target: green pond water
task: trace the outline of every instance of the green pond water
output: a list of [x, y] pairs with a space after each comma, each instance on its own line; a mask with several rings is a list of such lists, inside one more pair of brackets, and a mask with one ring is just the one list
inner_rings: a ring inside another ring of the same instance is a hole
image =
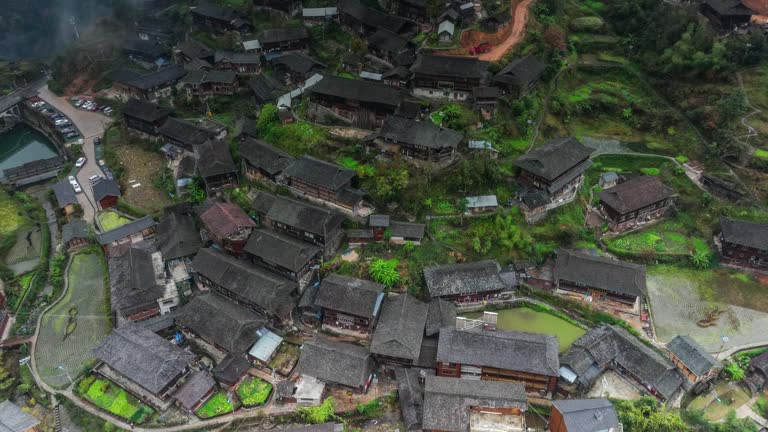
[[57, 151], [54, 145], [42, 134], [36, 130], [24, 124], [20, 124], [4, 134], [0, 135], [0, 177], [2, 177], [2, 171], [9, 168], [17, 167], [25, 163], [41, 159], [45, 159], [57, 156]]
[[[504, 330], [522, 331], [524, 332], [555, 335], [558, 339], [561, 354], [566, 351], [577, 339], [585, 334], [585, 330], [559, 318], [547, 313], [535, 311], [526, 307], [520, 307], [516, 308], [508, 309], [498, 311], [498, 316], [497, 329]], [[482, 316], [482, 312], [474, 312], [461, 315], [467, 318], [476, 319]]]

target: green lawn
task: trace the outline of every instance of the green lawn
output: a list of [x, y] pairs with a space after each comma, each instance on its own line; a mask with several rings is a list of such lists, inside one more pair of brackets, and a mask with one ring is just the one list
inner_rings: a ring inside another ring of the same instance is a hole
[[0, 189], [0, 237], [4, 237], [14, 232], [20, 228], [29, 224], [29, 219], [27, 218], [22, 204], [12, 197], [4, 190]]
[[124, 217], [113, 211], [106, 211], [98, 213], [98, 217], [99, 221], [104, 231], [108, 231], [116, 228], [131, 222], [131, 219]]
[[103, 379], [97, 379], [93, 376], [88, 376], [79, 383], [77, 389], [79, 394], [97, 406], [115, 415], [130, 421], [136, 424], [142, 424], [154, 413], [153, 409], [143, 403], [110, 381]]
[[236, 400], [231, 402], [227, 400], [226, 394], [222, 392], [218, 392], [208, 399], [204, 405], [197, 410], [197, 416], [203, 419], [210, 418], [229, 413], [238, 408], [238, 401]]
[[237, 395], [244, 405], [249, 407], [263, 405], [267, 400], [272, 390], [272, 385], [269, 383], [257, 377], [249, 377], [242, 381], [242, 382], [237, 389]]
[[714, 252], [705, 239], [687, 234], [682, 223], [669, 220], [639, 231], [618, 237], [604, 239], [609, 251], [621, 254], [633, 254], [642, 255], [650, 253], [662, 255], [687, 255], [694, 251], [706, 251], [712, 256]]

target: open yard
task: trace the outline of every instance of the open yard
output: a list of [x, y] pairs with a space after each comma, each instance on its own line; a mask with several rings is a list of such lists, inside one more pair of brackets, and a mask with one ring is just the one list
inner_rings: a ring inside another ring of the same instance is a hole
[[29, 224], [29, 220], [26, 216], [22, 204], [9, 195], [5, 190], [0, 190], [0, 237], [6, 236], [20, 228]]
[[[567, 351], [575, 341], [586, 333], [586, 330], [579, 327], [551, 314], [544, 312], [536, 311], [526, 307], [506, 309], [498, 311], [498, 318], [497, 327], [502, 330], [509, 330], [552, 335], [557, 336], [559, 343], [559, 348], [561, 353]], [[475, 319], [481, 316], [481, 312], [461, 314], [462, 316]]]
[[300, 354], [299, 346], [284, 341], [278, 348], [271, 361], [269, 367], [278, 373], [284, 376], [288, 376], [296, 365]]
[[110, 413], [127, 420], [135, 424], [141, 424], [147, 421], [154, 412], [154, 410], [110, 381], [103, 379], [98, 379], [94, 376], [90, 375], [78, 383], [77, 389], [79, 394], [92, 403]]
[[131, 220], [113, 211], [104, 211], [98, 213], [99, 222], [104, 230], [108, 231], [131, 222]]
[[224, 392], [220, 391], [212, 396], [200, 407], [196, 413], [202, 419], [210, 418], [233, 412], [235, 410], [239, 407], [239, 402], [237, 399], [230, 401]]
[[67, 371], [73, 380], [93, 359], [91, 350], [105, 339], [111, 330], [110, 314], [107, 292], [108, 288], [104, 286], [103, 266], [100, 257], [95, 254], [81, 254], [73, 257], [67, 276], [68, 289], [65, 296], [43, 316], [35, 352], [38, 373], [45, 382], [54, 387], [66, 387], [69, 383]]
[[124, 182], [123, 199], [130, 205], [149, 211], [156, 211], [172, 203], [165, 191], [157, 189], [154, 185], [154, 181], [163, 173], [166, 166], [166, 161], [163, 155], [158, 152], [148, 151], [134, 145], [120, 145], [114, 147], [114, 151], [125, 171], [123, 177]]
[[744, 344], [768, 340], [765, 330], [768, 326], [768, 288], [753, 280], [746, 274], [722, 268], [703, 270], [670, 266], [648, 266], [647, 271], [647, 285], [653, 319], [658, 339], [662, 342], [668, 342], [678, 335], [689, 335], [711, 352], [717, 352], [722, 345], [721, 336], [726, 335], [730, 340], [724, 345], [725, 349]]
[[720, 381], [712, 390], [712, 392], [707, 392], [699, 396], [690, 403], [687, 408], [689, 410], [700, 410], [704, 412], [706, 418], [711, 421], [721, 421], [732, 410], [736, 410], [750, 400], [750, 394], [743, 388], [734, 382]]
[[604, 240], [609, 250], [613, 252], [619, 252], [623, 255], [628, 254], [644, 255], [653, 254], [659, 256], [667, 255], [672, 256], [686, 256], [695, 251], [704, 251], [710, 254], [715, 253], [703, 238], [688, 235], [683, 224], [673, 220], [667, 220], [642, 230], [618, 237], [611, 238]]
[[272, 390], [272, 385], [269, 383], [257, 377], [248, 377], [241, 382], [236, 391], [239, 399], [246, 406], [250, 407], [264, 405], [269, 397]]

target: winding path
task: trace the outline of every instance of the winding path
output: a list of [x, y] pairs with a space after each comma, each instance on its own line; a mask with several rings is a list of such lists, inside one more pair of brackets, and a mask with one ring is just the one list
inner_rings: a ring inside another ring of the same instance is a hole
[[528, 19], [530, 5], [536, 0], [523, 0], [515, 7], [512, 13], [512, 30], [508, 38], [501, 43], [495, 46], [488, 52], [480, 55], [478, 59], [485, 61], [498, 61], [513, 47], [523, 40]]

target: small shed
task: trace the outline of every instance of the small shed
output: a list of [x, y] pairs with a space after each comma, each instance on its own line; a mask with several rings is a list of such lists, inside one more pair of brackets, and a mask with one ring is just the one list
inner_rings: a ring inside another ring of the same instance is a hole
[[439, 24], [438, 29], [438, 40], [441, 45], [448, 45], [452, 44], [455, 32], [455, 24], [451, 21], [446, 19]]
[[601, 175], [599, 181], [599, 186], [603, 188], [609, 188], [617, 185], [619, 181], [619, 177], [617, 173], [613, 172], [606, 172]]
[[90, 235], [87, 223], [82, 219], [73, 219], [72, 221], [62, 226], [62, 242], [65, 246], [67, 251], [70, 252], [88, 244]]
[[466, 198], [467, 204], [467, 209], [469, 213], [474, 214], [486, 212], [490, 212], [495, 211], [498, 207], [498, 203], [496, 195], [483, 195], [481, 196], [471, 196]]
[[264, 365], [268, 364], [283, 341], [283, 338], [277, 335], [265, 328], [262, 328], [256, 332], [259, 338], [251, 348], [248, 353], [249, 358]]

